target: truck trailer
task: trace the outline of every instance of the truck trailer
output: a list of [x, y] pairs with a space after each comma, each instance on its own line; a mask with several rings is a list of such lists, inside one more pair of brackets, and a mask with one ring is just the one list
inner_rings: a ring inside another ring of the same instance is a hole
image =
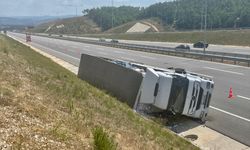
[[82, 54], [78, 76], [94, 85], [106, 90], [115, 96], [121, 99], [122, 102], [128, 103], [131, 107], [137, 111], [145, 111], [166, 113], [170, 112], [173, 114], [181, 114], [193, 118], [197, 118], [205, 121], [208, 111], [214, 86], [213, 78], [204, 75], [200, 75], [195, 73], [187, 72], [183, 69], [175, 68], [171, 68], [165, 69], [128, 61], [96, 57], [88, 55]]

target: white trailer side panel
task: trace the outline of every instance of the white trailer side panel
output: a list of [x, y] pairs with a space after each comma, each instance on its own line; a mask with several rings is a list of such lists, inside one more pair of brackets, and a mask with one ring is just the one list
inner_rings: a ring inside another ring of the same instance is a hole
[[171, 89], [172, 83], [172, 79], [173, 77], [169, 75], [167, 75], [163, 73], [159, 72], [158, 75], [159, 73], [159, 82], [158, 80], [159, 86], [157, 94], [154, 105], [159, 108], [163, 110], [167, 110], [169, 100]]
[[157, 73], [158, 72], [156, 72], [151, 68], [147, 68], [145, 78], [144, 76], [141, 88], [141, 92], [140, 103], [145, 104], [153, 104], [155, 100], [155, 91], [156, 85], [158, 81], [159, 77]]

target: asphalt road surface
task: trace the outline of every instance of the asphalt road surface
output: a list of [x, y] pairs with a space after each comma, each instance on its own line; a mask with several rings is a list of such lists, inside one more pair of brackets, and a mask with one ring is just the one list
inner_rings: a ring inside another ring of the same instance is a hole
[[[164, 68], [172, 67], [179, 68], [184, 68], [189, 71], [212, 76], [215, 82], [215, 87], [208, 116], [207, 126], [240, 142], [249, 146], [250, 146], [250, 68], [246, 67], [203, 61], [170, 56], [148, 53], [129, 50], [87, 44], [69, 41], [36, 36], [32, 36], [32, 40], [31, 45], [57, 57], [69, 62], [75, 66], [79, 65], [81, 52], [82, 53], [98, 56], [127, 60]], [[25, 35], [14, 33], [8, 33], [12, 36], [25, 42]], [[231, 99], [228, 99], [229, 87], [232, 87], [235, 98]]]
[[[209, 46], [206, 50], [206, 51], [221, 52], [230, 53], [245, 54], [250, 55], [250, 47], [244, 46], [239, 46], [221, 45], [217, 45], [209, 44]], [[174, 48], [180, 44], [189, 45], [191, 49], [198, 50], [204, 51], [203, 50], [203, 48], [193, 48], [193, 44], [187, 43], [183, 43], [165, 42], [156, 42], [144, 41], [126, 40], [120, 40], [118, 41], [122, 43], [137, 44], [145, 45], [156, 46], [169, 47]], [[64, 35], [64, 37], [70, 37], [86, 39], [99, 40], [98, 38], [92, 38], [82, 37], [70, 36]], [[109, 41], [112, 39], [107, 39], [105, 40]], [[47, 35], [46, 33], [45, 35]]]

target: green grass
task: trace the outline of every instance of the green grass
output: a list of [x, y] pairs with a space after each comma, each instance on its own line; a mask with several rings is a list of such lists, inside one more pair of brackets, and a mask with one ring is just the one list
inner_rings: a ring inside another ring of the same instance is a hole
[[[0, 87], [2, 95], [1, 99], [4, 99], [7, 105], [18, 107], [18, 112], [24, 112], [33, 118], [39, 119], [42, 123], [47, 125], [46, 128], [40, 131], [42, 135], [65, 144], [68, 149], [91, 149], [96, 146], [95, 142], [96, 140], [95, 136], [100, 135], [106, 137], [98, 139], [98, 145], [116, 143], [118, 149], [188, 149], [199, 149], [190, 143], [174, 134], [163, 126], [152, 121], [144, 119], [132, 110], [125, 104], [121, 103], [115, 98], [79, 79], [72, 73], [43, 56], [30, 49], [30, 48], [4, 36], [0, 35]], [[25, 143], [32, 143], [27, 135], [23, 135], [21, 146], [25, 146]], [[39, 134], [32, 128], [28, 128], [32, 134]], [[96, 127], [101, 127], [105, 132], [98, 130], [95, 133]], [[36, 147], [39, 143], [33, 141], [33, 146]], [[10, 139], [9, 143], [19, 139]]]
[[53, 128], [52, 127], [50, 133], [56, 138], [62, 141], [64, 141], [68, 140], [69, 137], [67, 133], [67, 130], [63, 130], [61, 127], [61, 123], [56, 124]]
[[110, 137], [109, 136], [103, 129], [102, 127], [97, 127], [93, 130], [94, 140], [94, 149], [97, 150], [116, 150], [117, 148], [117, 144], [115, 144], [114, 140]]
[[[202, 32], [195, 31], [193, 32], [174, 32], [156, 33], [152, 33], [132, 34], [92, 34], [84, 35], [82, 36], [93, 37], [101, 37], [119, 39], [133, 40], [150, 41], [172, 42], [191, 43], [192, 43], [203, 40], [204, 38], [204, 33]], [[208, 31], [207, 34], [207, 39], [208, 43], [213, 44], [229, 45], [250, 46], [250, 30], [245, 29], [247, 30], [228, 30], [212, 31]]]

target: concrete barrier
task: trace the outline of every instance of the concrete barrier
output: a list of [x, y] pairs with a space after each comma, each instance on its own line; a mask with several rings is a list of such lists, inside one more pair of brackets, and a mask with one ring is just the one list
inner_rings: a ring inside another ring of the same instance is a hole
[[84, 54], [82, 54], [79, 68], [78, 77], [84, 80], [97, 87], [105, 90], [113, 95], [118, 98], [121, 102], [125, 102], [126, 103], [131, 107], [133, 108], [142, 80], [143, 79], [142, 74], [130, 69], [120, 66], [102, 58], [92, 56]]

